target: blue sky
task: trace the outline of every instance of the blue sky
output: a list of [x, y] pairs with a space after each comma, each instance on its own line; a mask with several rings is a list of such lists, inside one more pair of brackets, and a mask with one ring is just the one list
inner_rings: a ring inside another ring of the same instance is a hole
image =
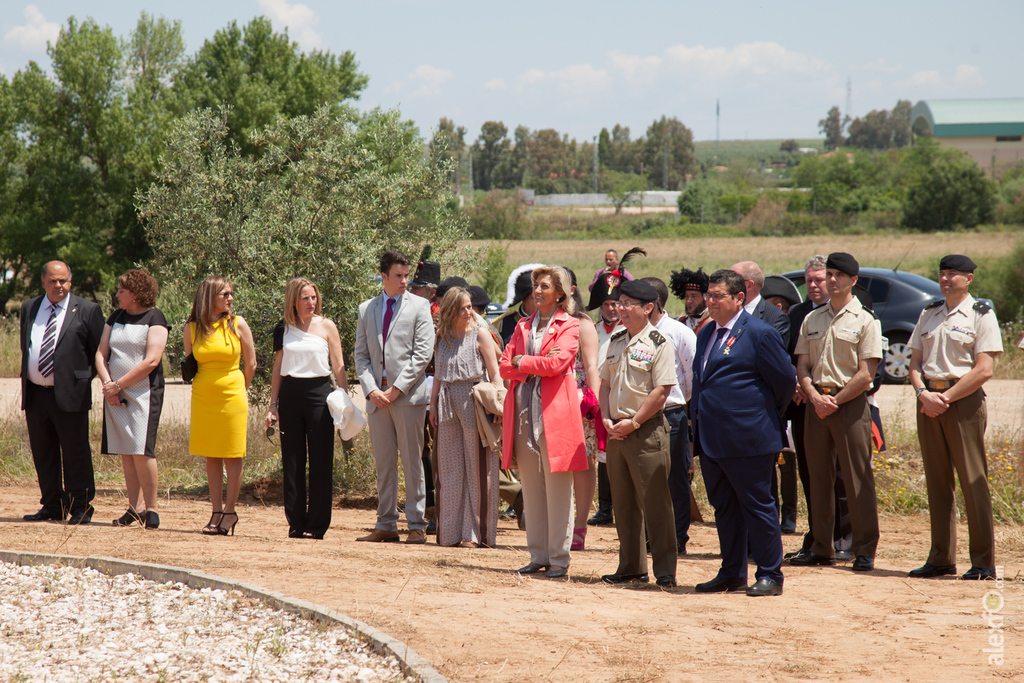
[[801, 0], [690, 2], [490, 2], [382, 0], [358, 2], [318, 0], [132, 0], [4, 0], [0, 14], [0, 70], [9, 77], [32, 59], [47, 68], [46, 46], [69, 16], [90, 17], [126, 37], [143, 11], [181, 21], [190, 53], [233, 19], [243, 25], [256, 15], [266, 15], [305, 49], [352, 50], [370, 82], [356, 106], [398, 108], [426, 134], [443, 115], [466, 127], [473, 140], [486, 120], [501, 120], [509, 127], [552, 128], [582, 140], [618, 123], [629, 126], [635, 138], [661, 115], [675, 116], [692, 129], [697, 140], [715, 139], [715, 101], [721, 100], [721, 139], [819, 137], [817, 123], [834, 104], [845, 111], [847, 80], [852, 82], [852, 116], [859, 116], [874, 108], [891, 109], [898, 99], [1024, 97], [1024, 43], [1018, 34], [1024, 19], [1024, 4], [1019, 0], [983, 0], [966, 5], [942, 0], [925, 3], [865, 0], [859, 3], [805, 2]]

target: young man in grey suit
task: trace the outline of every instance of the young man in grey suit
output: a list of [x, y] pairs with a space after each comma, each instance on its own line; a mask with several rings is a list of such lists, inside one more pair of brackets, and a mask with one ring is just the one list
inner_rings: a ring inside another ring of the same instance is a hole
[[95, 356], [103, 329], [104, 321], [99, 306], [70, 293], [72, 271], [64, 262], [50, 261], [42, 267], [42, 283], [45, 294], [26, 301], [21, 308], [22, 408], [25, 412], [31, 449], [41, 492], [41, 510], [23, 517], [27, 521], [64, 520], [68, 515], [70, 524], [90, 523], [93, 513], [91, 501], [96, 493], [88, 430], [88, 414], [92, 404], [91, 381], [95, 374]]
[[362, 303], [359, 308], [355, 352], [356, 372], [367, 400], [366, 410], [376, 467], [378, 502], [377, 521], [373, 532], [356, 540], [368, 542], [397, 542], [399, 537], [397, 505], [398, 493], [397, 463], [400, 453], [404, 473], [406, 497], [405, 514], [410, 528], [406, 543], [425, 544], [425, 481], [421, 457], [424, 437], [423, 425], [429, 402], [429, 391], [425, 371], [433, 353], [435, 337], [429, 302], [425, 299], [406, 294], [409, 279], [410, 261], [401, 251], [388, 250], [379, 262], [384, 293]]

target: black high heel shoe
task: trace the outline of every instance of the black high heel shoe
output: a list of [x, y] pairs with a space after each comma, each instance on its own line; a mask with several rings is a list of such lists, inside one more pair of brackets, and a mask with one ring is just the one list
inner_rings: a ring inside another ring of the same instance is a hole
[[159, 528], [160, 521], [158, 513], [154, 511], [147, 511], [144, 515], [144, 525], [146, 529], [155, 529]]
[[131, 508], [129, 508], [121, 517], [112, 521], [112, 526], [130, 526], [136, 523], [144, 523], [144, 519], [138, 512]]
[[223, 518], [224, 513], [220, 511], [216, 511], [211, 514], [210, 519], [206, 526], [202, 528], [201, 533], [205, 535], [221, 535], [222, 533], [219, 525]]
[[[223, 513], [220, 522], [217, 527], [219, 535], [234, 535], [234, 530], [239, 520], [238, 516], [236, 512], [232, 512], [228, 513]], [[234, 520], [228, 528], [219, 525], [224, 523], [225, 519], [229, 517], [234, 517]]]

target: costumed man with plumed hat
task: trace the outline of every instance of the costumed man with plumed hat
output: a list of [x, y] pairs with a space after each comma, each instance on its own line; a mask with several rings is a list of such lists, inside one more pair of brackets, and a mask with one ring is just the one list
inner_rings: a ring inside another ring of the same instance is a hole
[[685, 303], [686, 314], [679, 317], [679, 321], [687, 325], [696, 335], [710, 319], [705, 299], [708, 288], [708, 277], [700, 268], [695, 272], [682, 267], [679, 271], [673, 271], [670, 278], [670, 287], [674, 295]]

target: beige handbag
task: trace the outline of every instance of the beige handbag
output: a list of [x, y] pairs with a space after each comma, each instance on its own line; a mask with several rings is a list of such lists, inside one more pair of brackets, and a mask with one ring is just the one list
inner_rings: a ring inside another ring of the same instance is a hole
[[488, 415], [502, 415], [507, 389], [503, 386], [494, 384], [490, 382], [480, 382], [472, 387], [476, 420], [479, 435], [483, 446], [493, 450], [500, 450], [502, 439], [502, 424], [495, 424], [489, 419]]

